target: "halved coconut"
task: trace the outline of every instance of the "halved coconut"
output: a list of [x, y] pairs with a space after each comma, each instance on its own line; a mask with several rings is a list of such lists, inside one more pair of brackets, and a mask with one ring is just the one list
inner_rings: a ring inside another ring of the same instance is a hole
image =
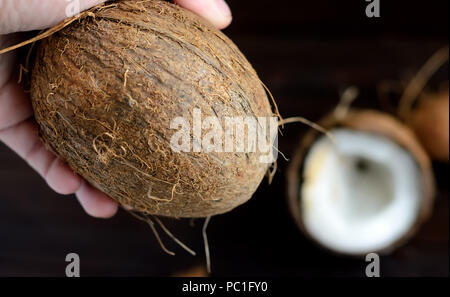
[[334, 140], [313, 130], [303, 139], [290, 165], [288, 176], [289, 207], [299, 227], [310, 237], [324, 247], [340, 254], [363, 255], [373, 252], [388, 252], [410, 237], [431, 213], [434, 193], [434, 179], [429, 158], [409, 128], [389, 115], [369, 110], [353, 110], [340, 120], [331, 115], [322, 121], [321, 125], [332, 133]]

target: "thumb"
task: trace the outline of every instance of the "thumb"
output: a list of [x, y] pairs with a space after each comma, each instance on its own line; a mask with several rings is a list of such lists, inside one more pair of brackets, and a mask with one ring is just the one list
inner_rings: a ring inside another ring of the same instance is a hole
[[174, 2], [187, 9], [201, 16], [211, 22], [215, 26], [220, 29], [224, 29], [230, 24], [232, 20], [232, 16], [231, 11], [229, 7], [224, 0], [175, 0]]
[[0, 34], [5, 34], [17, 32], [44, 29], [55, 25], [64, 19], [75, 15], [84, 10], [106, 1], [107, 0], [0, 0]]

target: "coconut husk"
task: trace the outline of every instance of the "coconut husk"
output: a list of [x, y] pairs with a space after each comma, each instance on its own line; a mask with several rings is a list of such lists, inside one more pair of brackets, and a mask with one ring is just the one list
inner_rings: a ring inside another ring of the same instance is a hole
[[174, 4], [158, 0], [138, 1], [125, 0], [114, 2], [94, 10], [49, 36], [40, 43], [32, 76], [31, 97], [41, 136], [46, 146], [60, 156], [74, 171], [127, 208], [146, 214], [174, 217], [205, 217], [225, 213], [246, 202], [253, 194], [271, 165], [259, 162], [260, 153], [175, 153], [170, 146], [170, 138], [176, 130], [170, 130], [170, 123], [176, 116], [189, 119], [192, 128], [193, 108], [200, 108], [204, 118], [214, 116], [222, 120], [226, 117], [268, 117], [274, 115], [264, 88], [254, 69], [232, 41], [206, 21]]

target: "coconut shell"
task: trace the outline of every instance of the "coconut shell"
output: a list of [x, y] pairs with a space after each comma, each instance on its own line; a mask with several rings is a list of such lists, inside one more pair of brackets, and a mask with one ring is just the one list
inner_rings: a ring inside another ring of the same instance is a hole
[[449, 162], [449, 94], [448, 89], [437, 94], [424, 95], [421, 99], [417, 108], [412, 113], [407, 122], [415, 132], [423, 145], [432, 159], [443, 162]]
[[[421, 224], [427, 220], [431, 215], [434, 201], [435, 189], [435, 181], [431, 162], [426, 152], [411, 129], [395, 118], [388, 114], [372, 110], [359, 110], [355, 109], [349, 111], [345, 117], [339, 119], [333, 114], [327, 116], [318, 123], [327, 130], [330, 130], [341, 127], [363, 132], [371, 133], [383, 136], [393, 141], [407, 150], [415, 159], [421, 171], [423, 179], [423, 198], [416, 222], [413, 227], [405, 236], [384, 249], [376, 252], [383, 253], [389, 253], [404, 243], [415, 234]], [[286, 183], [288, 197], [288, 206], [291, 214], [294, 219], [296, 224], [304, 234], [315, 242], [314, 238], [306, 229], [303, 222], [300, 205], [300, 191], [303, 181], [302, 177], [305, 158], [309, 150], [321, 134], [317, 131], [311, 129], [300, 142], [293, 157], [288, 169]], [[321, 246], [325, 249], [329, 248]]]
[[270, 103], [255, 71], [233, 42], [209, 23], [176, 5], [161, 1], [125, 1], [112, 2], [96, 10], [62, 30], [42, 41], [39, 47], [32, 77], [31, 97], [41, 136], [46, 145], [63, 159], [75, 171], [97, 188], [128, 208], [147, 214], [175, 217], [203, 217], [225, 213], [250, 199], [270, 166], [259, 162], [260, 153], [175, 153], [169, 143], [176, 130], [170, 129], [170, 121], [177, 117], [183, 117], [192, 123], [194, 108], [200, 108], [203, 118], [214, 116], [222, 120], [226, 117], [268, 117], [273, 115]]

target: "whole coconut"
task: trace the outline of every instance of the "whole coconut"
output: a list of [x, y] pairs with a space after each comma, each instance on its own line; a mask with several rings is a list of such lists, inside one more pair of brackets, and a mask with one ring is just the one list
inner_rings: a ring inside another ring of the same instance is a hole
[[147, 214], [175, 217], [204, 217], [227, 212], [250, 199], [266, 173], [269, 165], [259, 162], [260, 153], [176, 153], [171, 149], [170, 140], [176, 130], [170, 128], [171, 120], [177, 117], [188, 119], [192, 127], [193, 109], [200, 108], [203, 117], [215, 116], [222, 120], [226, 117], [272, 117], [271, 106], [257, 74], [241, 52], [228, 38], [210, 24], [191, 13], [173, 4], [161, 1], [137, 1], [125, 0], [108, 4], [93, 11], [83, 18], [41, 42], [33, 72], [31, 94], [35, 114], [43, 141], [75, 171], [96, 187], [123, 205]]
[[449, 162], [449, 94], [448, 89], [436, 94], [423, 95], [419, 102], [419, 106], [412, 112], [407, 122], [413, 129], [419, 138], [425, 148], [432, 159], [443, 162]]

